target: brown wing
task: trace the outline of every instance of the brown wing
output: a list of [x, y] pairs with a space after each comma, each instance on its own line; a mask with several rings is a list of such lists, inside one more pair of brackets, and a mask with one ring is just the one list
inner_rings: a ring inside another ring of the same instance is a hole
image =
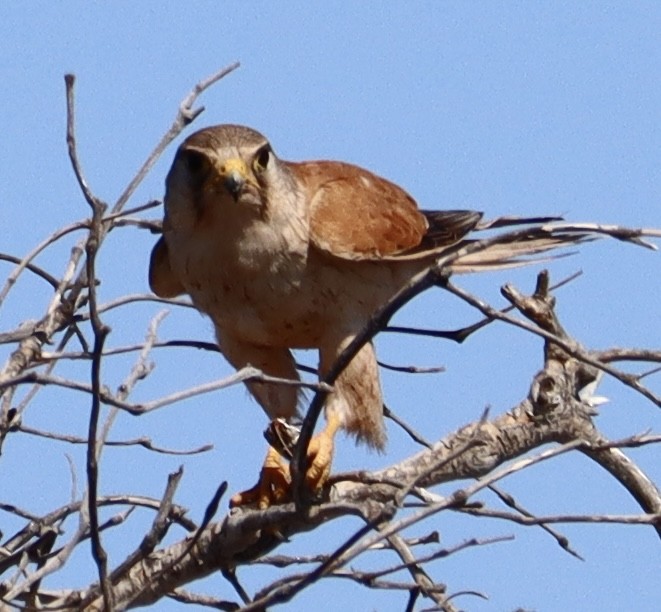
[[169, 259], [168, 248], [162, 235], [153, 248], [151, 253], [149, 269], [149, 284], [152, 291], [160, 297], [167, 298], [175, 297], [185, 293], [185, 289], [179, 280], [174, 274], [171, 268]]
[[473, 211], [456, 210], [448, 211], [420, 211], [414, 199], [404, 190], [387, 180], [359, 167], [341, 162], [316, 161], [301, 163], [288, 163], [289, 167], [306, 190], [310, 201], [310, 227], [312, 243], [319, 249], [340, 258], [360, 260], [415, 258], [426, 255], [440, 247], [456, 243], [477, 225], [482, 215]]
[[338, 257], [348, 259], [379, 259], [412, 249], [419, 245], [428, 228], [428, 223], [410, 196], [396, 185], [361, 168], [340, 162], [318, 161], [287, 164], [307, 193], [310, 203], [310, 222], [311, 240], [316, 247]]

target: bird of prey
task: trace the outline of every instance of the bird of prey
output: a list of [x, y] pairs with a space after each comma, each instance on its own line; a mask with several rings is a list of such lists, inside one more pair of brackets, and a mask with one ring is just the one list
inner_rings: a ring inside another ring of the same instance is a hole
[[[395, 184], [355, 165], [334, 161], [288, 162], [279, 158], [264, 135], [246, 126], [218, 125], [194, 133], [180, 145], [166, 180], [163, 233], [151, 253], [149, 280], [152, 291], [163, 298], [189, 294], [195, 307], [212, 319], [220, 351], [234, 368], [252, 365], [271, 377], [299, 380], [291, 349], [318, 349], [319, 374], [322, 378], [342, 351], [367, 323], [371, 315], [413, 276], [439, 257], [468, 243], [467, 233], [480, 228], [481, 213], [470, 211], [421, 211], [411, 196]], [[335, 432], [342, 429], [373, 448], [382, 449], [385, 443], [382, 394], [374, 346], [367, 342], [343, 371], [325, 401], [326, 428], [309, 443], [305, 481], [312, 492], [321, 489], [329, 474]], [[498, 269], [518, 264], [518, 257], [542, 252], [578, 240], [572, 236], [557, 237], [541, 232], [460, 257], [452, 264], [450, 272]], [[289, 472], [279, 453], [270, 447], [257, 486], [232, 498], [233, 505], [257, 503], [261, 508], [288, 498]], [[296, 386], [250, 382], [248, 388], [271, 420], [296, 418], [299, 392]], [[517, 219], [510, 223], [535, 222], [541, 219]]]

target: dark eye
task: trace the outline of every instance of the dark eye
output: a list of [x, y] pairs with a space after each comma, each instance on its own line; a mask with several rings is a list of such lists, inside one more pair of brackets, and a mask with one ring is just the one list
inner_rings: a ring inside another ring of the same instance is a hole
[[260, 149], [255, 156], [253, 164], [256, 171], [261, 172], [266, 169], [270, 159], [271, 151], [270, 145], [266, 145]]
[[197, 151], [191, 150], [187, 150], [182, 152], [181, 156], [184, 163], [190, 174], [195, 175], [201, 175], [209, 166], [208, 158], [203, 154]]

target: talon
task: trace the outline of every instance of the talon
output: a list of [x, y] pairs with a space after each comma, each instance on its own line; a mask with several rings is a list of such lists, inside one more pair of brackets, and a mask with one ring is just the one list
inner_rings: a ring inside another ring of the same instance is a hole
[[[270, 446], [258, 479], [256, 486], [236, 494], [230, 499], [230, 508], [251, 505], [256, 505], [260, 509], [266, 509], [272, 505], [286, 502], [291, 499], [291, 477], [289, 468], [276, 448]], [[334, 437], [340, 425], [339, 419], [332, 413], [328, 417], [328, 421], [325, 429], [311, 439], [307, 452], [307, 467], [305, 477], [305, 484], [312, 493], [319, 493], [330, 476], [334, 445]]]
[[255, 504], [261, 509], [265, 509], [274, 504], [282, 503], [289, 499], [291, 479], [288, 466], [284, 462], [276, 450], [270, 447], [263, 465], [257, 484], [252, 488], [234, 495], [230, 501], [230, 508]]
[[309, 489], [314, 493], [320, 492], [330, 475], [334, 448], [334, 437], [341, 423], [334, 413], [330, 413], [328, 417], [328, 421], [325, 429], [316, 436], [311, 439], [307, 453], [308, 467], [305, 476], [305, 482]]

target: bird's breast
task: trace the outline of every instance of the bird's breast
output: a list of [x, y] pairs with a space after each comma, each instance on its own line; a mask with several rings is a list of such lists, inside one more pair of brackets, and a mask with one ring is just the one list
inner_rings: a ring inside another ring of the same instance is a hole
[[166, 234], [172, 265], [198, 309], [209, 315], [218, 329], [245, 341], [267, 346], [316, 347], [324, 328], [328, 325], [329, 307], [336, 300], [325, 292], [322, 279], [309, 267], [307, 243], [283, 239], [282, 232], [275, 234], [267, 228], [257, 228], [238, 235], [203, 234], [199, 232], [189, 236], [173, 231]]

